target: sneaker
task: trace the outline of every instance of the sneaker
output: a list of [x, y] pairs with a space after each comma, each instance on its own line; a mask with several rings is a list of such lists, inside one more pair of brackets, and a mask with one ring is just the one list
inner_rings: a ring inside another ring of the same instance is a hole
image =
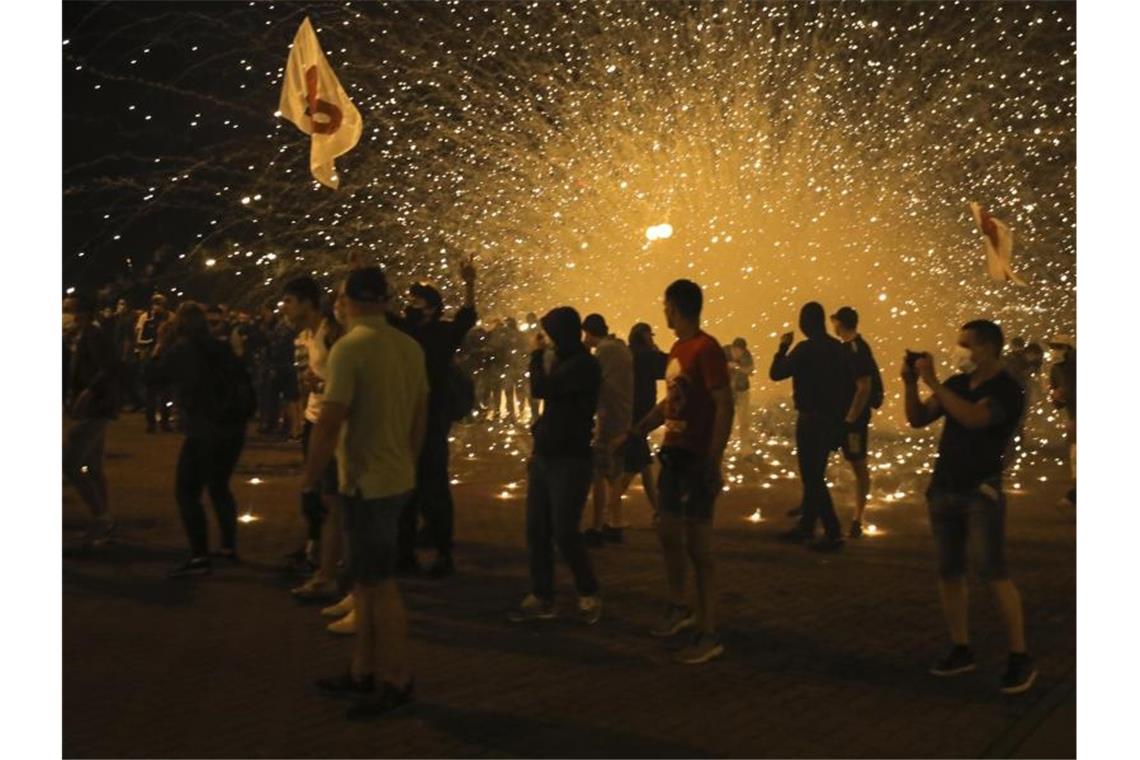
[[601, 531], [592, 529], [589, 529], [582, 532], [583, 542], [588, 548], [600, 548], [604, 547], [604, 538]]
[[1029, 655], [1024, 653], [1018, 654], [1010, 653], [1006, 670], [1001, 680], [1000, 691], [1005, 694], [1020, 694], [1030, 689], [1036, 679], [1037, 673], [1032, 659]]
[[240, 564], [241, 560], [235, 549], [221, 549], [210, 554], [211, 558], [218, 559], [233, 564]]
[[798, 527], [781, 532], [777, 537], [779, 541], [787, 543], [805, 543], [811, 541], [812, 535]]
[[715, 634], [702, 634], [697, 635], [689, 646], [677, 653], [675, 661], [686, 664], [702, 664], [723, 654], [724, 646]]
[[840, 537], [829, 537], [823, 536], [807, 544], [807, 548], [817, 552], [826, 553], [833, 553], [842, 549], [845, 543], [844, 539]]
[[299, 600], [310, 601], [329, 600], [335, 598], [337, 594], [337, 584], [333, 581], [325, 581], [315, 575], [303, 584], [291, 590], [292, 595]]
[[933, 675], [941, 677], [950, 677], [973, 671], [977, 668], [972, 652], [968, 646], [955, 645], [948, 654], [931, 666], [929, 672]]
[[795, 507], [786, 511], [786, 516], [792, 518], [800, 517], [802, 514], [802, 507]]
[[864, 535], [862, 526], [860, 520], [853, 520], [848, 536], [853, 539], [859, 539]]
[[518, 623], [527, 622], [535, 620], [548, 620], [557, 617], [552, 602], [543, 600], [532, 593], [527, 595], [516, 609], [508, 613], [508, 621]]
[[453, 560], [449, 557], [438, 557], [425, 573], [429, 579], [437, 580], [452, 576], [456, 573]]
[[349, 670], [337, 676], [325, 678], [316, 680], [316, 686], [323, 691], [335, 696], [368, 695], [376, 692], [374, 677], [370, 674], [358, 680], [353, 677]]
[[405, 687], [399, 688], [388, 682], [384, 682], [380, 694], [361, 698], [355, 701], [346, 712], [346, 719], [351, 720], [362, 720], [381, 716], [392, 712], [408, 705], [413, 701], [414, 687], [414, 679], [411, 679]]
[[696, 617], [689, 607], [685, 605], [677, 605], [669, 604], [663, 620], [656, 626], [650, 630], [650, 635], [659, 638], [670, 637], [695, 625]]
[[87, 547], [92, 547], [101, 546], [111, 541], [114, 537], [115, 532], [117, 528], [117, 522], [112, 518], [96, 518], [85, 533], [83, 543]]
[[194, 557], [183, 564], [169, 571], [167, 577], [172, 579], [177, 578], [207, 575], [211, 573], [211, 564], [208, 557]]
[[603, 527], [602, 536], [604, 542], [619, 544], [623, 543], [623, 529], [606, 525]]
[[579, 598], [578, 606], [579, 616], [584, 623], [588, 625], [596, 624], [600, 620], [602, 612], [602, 602], [599, 596], [595, 595], [591, 596], [583, 596]]
[[340, 601], [333, 605], [324, 608], [319, 612], [323, 617], [339, 618], [346, 615], [354, 610], [354, 601], [352, 593], [347, 593]]
[[326, 628], [329, 632], [340, 635], [352, 635], [356, 634], [355, 609], [348, 612], [340, 619], [329, 624]]

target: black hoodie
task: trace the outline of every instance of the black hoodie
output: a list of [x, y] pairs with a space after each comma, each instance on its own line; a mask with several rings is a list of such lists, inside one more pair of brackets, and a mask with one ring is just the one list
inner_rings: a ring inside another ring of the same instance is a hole
[[544, 400], [543, 413], [532, 426], [535, 453], [545, 457], [590, 458], [594, 419], [601, 382], [601, 367], [582, 342], [580, 317], [571, 307], [560, 307], [549, 312], [541, 321], [542, 327], [555, 345], [556, 357], [548, 373], [545, 367], [542, 350], [532, 351], [529, 369], [532, 398]]
[[795, 408], [801, 413], [819, 417], [827, 421], [841, 423], [845, 417], [854, 394], [854, 380], [850, 363], [841, 342], [827, 334], [824, 322], [826, 313], [819, 303], [811, 302], [802, 307], [799, 327], [808, 339], [801, 342], [789, 353], [782, 347], [773, 359], [769, 375], [774, 382], [792, 377]]

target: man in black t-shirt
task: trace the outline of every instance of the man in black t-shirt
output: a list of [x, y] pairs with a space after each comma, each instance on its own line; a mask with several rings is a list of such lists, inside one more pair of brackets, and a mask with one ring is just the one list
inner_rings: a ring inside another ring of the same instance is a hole
[[878, 368], [870, 348], [857, 330], [858, 314], [852, 307], [844, 306], [831, 316], [832, 326], [837, 336], [843, 343], [844, 351], [850, 362], [856, 389], [844, 418], [844, 430], [842, 449], [845, 459], [851, 464], [856, 483], [855, 510], [849, 534], [850, 538], [859, 538], [863, 536], [862, 519], [870, 489], [870, 476], [867, 459], [868, 449], [869, 427], [873, 406], [882, 402], [882, 386]]
[[[929, 515], [938, 550], [941, 600], [953, 645], [949, 653], [933, 665], [930, 672], [938, 676], [953, 676], [976, 669], [969, 643], [967, 594], [964, 576], [967, 544], [971, 526], [982, 535], [982, 575], [989, 580], [1006, 625], [1010, 649], [1007, 668], [1001, 683], [1001, 691], [1011, 695], [1029, 690], [1037, 674], [1026, 648], [1021, 597], [1005, 568], [1004, 551], [1006, 506], [1002, 490], [1003, 457], [1023, 411], [1024, 391], [1002, 367], [1001, 352], [1005, 341], [1000, 327], [991, 321], [977, 320], [962, 326], [956, 347], [959, 373], [943, 383], [937, 379], [932, 358], [923, 353], [912, 366], [904, 362], [902, 369], [907, 420], [913, 428], [922, 428], [946, 416], [933, 475], [927, 494]], [[933, 394], [921, 401], [916, 387], [919, 377]]]

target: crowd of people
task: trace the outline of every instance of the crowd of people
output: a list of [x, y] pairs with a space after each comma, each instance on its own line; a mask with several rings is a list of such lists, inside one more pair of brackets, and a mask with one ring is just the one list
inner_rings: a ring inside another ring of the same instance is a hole
[[[346, 672], [318, 682], [326, 692], [355, 696], [349, 718], [377, 716], [412, 701], [414, 687], [404, 606], [396, 578], [413, 574], [439, 579], [454, 574], [454, 505], [450, 490], [448, 441], [453, 423], [474, 417], [528, 419], [534, 443], [527, 467], [526, 521], [530, 590], [506, 616], [511, 623], [528, 624], [556, 617], [554, 571], [556, 549], [573, 574], [579, 618], [589, 626], [603, 617], [601, 586], [590, 551], [624, 539], [622, 497], [634, 478], [641, 476], [661, 547], [667, 596], [654, 637], [692, 636], [675, 658], [686, 664], [702, 664], [725, 652], [718, 630], [713, 518], [722, 485], [722, 463], [733, 429], [747, 446], [754, 360], [743, 337], [724, 345], [702, 329], [703, 292], [692, 280], [675, 280], [663, 294], [664, 317], [675, 339], [667, 352], [658, 347], [650, 324], [637, 323], [622, 341], [603, 317], [560, 305], [539, 318], [479, 322], [475, 298], [476, 269], [470, 259], [461, 266], [465, 300], [448, 320], [441, 291], [429, 283], [412, 284], [402, 311], [382, 269], [354, 265], [329, 304], [316, 280], [303, 276], [287, 282], [275, 306], [251, 315], [187, 301], [171, 314], [165, 296], [155, 295], [147, 312], [133, 313], [124, 301], [102, 312], [82, 295], [65, 300], [65, 399], [71, 422], [64, 440], [64, 472], [92, 513], [88, 545], [107, 542], [116, 531], [102, 460], [107, 425], [123, 408], [144, 412], [147, 431], [180, 429], [185, 436], [176, 468], [175, 497], [191, 553], [170, 577], [208, 575], [217, 561], [238, 562], [236, 503], [228, 485], [254, 418], [261, 433], [297, 439], [305, 460], [298, 498], [306, 535], [289, 563], [309, 577], [292, 591], [299, 598], [334, 602], [322, 610], [334, 632], [355, 634], [355, 650]], [[1015, 694], [1029, 689], [1037, 675], [1025, 639], [1020, 596], [1006, 568], [1003, 469], [1035, 391], [1044, 356], [1040, 346], [1015, 339], [1007, 352], [1001, 328], [990, 320], [963, 324], [957, 339], [956, 374], [942, 382], [930, 353], [908, 353], [900, 368], [907, 422], [918, 428], [946, 418], [927, 496], [950, 649], [930, 670], [944, 678], [972, 670], [964, 576], [968, 534], [979, 532], [983, 547], [980, 569], [991, 585], [1008, 632], [1009, 656], [1000, 689]], [[792, 380], [802, 500], [781, 540], [832, 553], [863, 534], [862, 520], [872, 482], [867, 464], [872, 416], [884, 403], [884, 380], [854, 309], [844, 306], [830, 316], [812, 301], [799, 314], [800, 342], [792, 332], [781, 336], [768, 369], [771, 381]], [[1075, 456], [1075, 343], [1062, 335], [1049, 343], [1062, 357], [1050, 371], [1049, 398], [1068, 415], [1072, 460]], [[850, 528], [842, 530], [826, 479], [828, 460], [837, 449], [851, 465], [857, 486]], [[201, 491], [209, 493], [221, 537], [211, 553]], [[654, 469], [649, 435], [665, 428]], [[427, 546], [435, 557], [422, 569], [416, 549]], [[691, 566], [694, 594], [685, 592]]]

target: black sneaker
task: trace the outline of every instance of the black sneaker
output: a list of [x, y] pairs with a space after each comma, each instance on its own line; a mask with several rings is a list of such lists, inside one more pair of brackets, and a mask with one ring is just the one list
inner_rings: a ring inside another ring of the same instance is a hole
[[932, 675], [943, 677], [950, 677], [973, 671], [977, 668], [972, 652], [968, 646], [955, 645], [947, 655], [932, 665], [929, 671]]
[[346, 712], [346, 719], [351, 720], [362, 720], [381, 716], [392, 712], [408, 705], [413, 701], [414, 685], [414, 679], [411, 679], [405, 687], [399, 688], [385, 681], [379, 694], [358, 699]]
[[169, 571], [167, 577], [171, 579], [207, 575], [211, 573], [211, 565], [209, 557], [194, 557], [183, 564]]
[[589, 529], [582, 532], [583, 542], [588, 548], [602, 548], [604, 545], [604, 538], [602, 532], [594, 529]]
[[1000, 691], [1005, 694], [1020, 694], [1030, 689], [1036, 679], [1037, 673], [1032, 658], [1027, 654], [1023, 653], [1019, 654], [1011, 653], [1008, 659], [1006, 671], [1001, 680]]
[[812, 539], [812, 535], [798, 527], [778, 533], [778, 540], [787, 543], [806, 543]]
[[367, 696], [375, 693], [376, 689], [373, 675], [369, 674], [358, 680], [353, 677], [349, 670], [337, 676], [319, 679], [315, 682], [317, 687], [326, 693], [336, 696]]
[[455, 574], [455, 566], [453, 560], [449, 557], [439, 557], [433, 563], [426, 572], [427, 577], [434, 580], [442, 579], [451, 576]]
[[612, 527], [608, 525], [603, 527], [602, 536], [604, 541], [608, 543], [615, 543], [619, 544], [623, 543], [623, 529]]
[[232, 549], [223, 549], [210, 553], [212, 558], [224, 561], [231, 564], [240, 564], [241, 561], [236, 551]]
[[864, 534], [860, 520], [853, 520], [848, 536], [853, 539], [860, 539]]
[[801, 516], [803, 511], [801, 507], [794, 507], [786, 512], [787, 517], [795, 518]]
[[807, 544], [807, 548], [817, 552], [826, 553], [834, 553], [842, 549], [845, 543], [844, 539], [840, 537], [831, 537], [823, 536]]

